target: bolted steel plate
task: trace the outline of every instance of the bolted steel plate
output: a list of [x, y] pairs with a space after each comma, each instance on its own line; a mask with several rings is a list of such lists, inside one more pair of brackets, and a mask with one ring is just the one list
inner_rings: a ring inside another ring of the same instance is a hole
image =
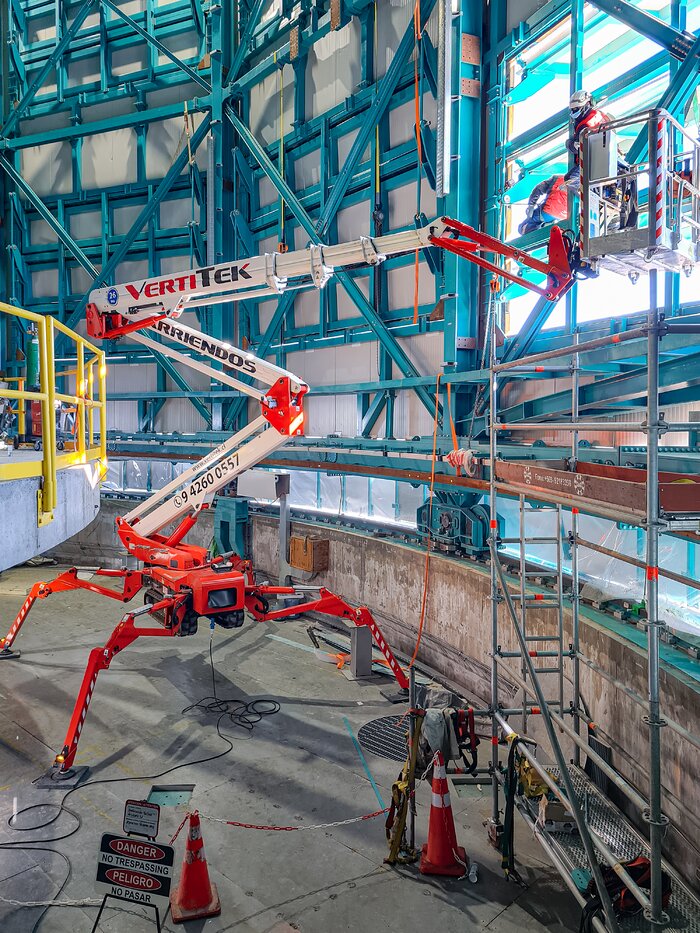
[[407, 714], [401, 714], [374, 719], [362, 726], [358, 733], [358, 740], [365, 750], [375, 755], [395, 761], [403, 762], [407, 754], [407, 742], [406, 738], [409, 727], [409, 720]]

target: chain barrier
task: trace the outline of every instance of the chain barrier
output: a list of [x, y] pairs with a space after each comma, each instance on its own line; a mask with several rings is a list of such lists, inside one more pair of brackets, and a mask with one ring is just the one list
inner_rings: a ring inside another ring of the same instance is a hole
[[[319, 830], [352, 824], [373, 819], [388, 813], [391, 808], [387, 807], [370, 813], [342, 820], [318, 824], [297, 826], [285, 826], [256, 824], [238, 821], [227, 820], [206, 815], [200, 812], [200, 819], [218, 823], [239, 828], [266, 831], [285, 832]], [[189, 812], [170, 841], [172, 845], [176, 839], [189, 816]]]

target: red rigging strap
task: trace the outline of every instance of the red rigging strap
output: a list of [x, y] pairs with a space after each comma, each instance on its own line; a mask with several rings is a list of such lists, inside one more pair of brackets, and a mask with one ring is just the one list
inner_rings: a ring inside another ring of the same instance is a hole
[[[570, 289], [574, 280], [569, 260], [569, 252], [561, 229], [555, 226], [551, 229], [548, 250], [548, 261], [542, 261], [485, 233], [451, 218], [442, 217], [447, 232], [439, 236], [430, 236], [430, 241], [433, 245], [462, 257], [493, 273], [528, 289], [553, 302], [557, 300]], [[490, 253], [510, 259], [547, 276], [547, 285], [543, 288], [485, 258], [481, 253]]]

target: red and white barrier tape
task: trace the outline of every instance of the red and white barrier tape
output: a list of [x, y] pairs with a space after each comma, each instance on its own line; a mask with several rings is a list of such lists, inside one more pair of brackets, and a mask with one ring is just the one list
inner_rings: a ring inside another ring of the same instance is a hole
[[[342, 820], [318, 824], [293, 826], [266, 825], [221, 819], [201, 813], [199, 815], [201, 819], [239, 828], [266, 831], [286, 832], [297, 831], [306, 831], [324, 829], [366, 821], [388, 813], [391, 808], [387, 807], [370, 813]], [[171, 840], [171, 844], [176, 840], [189, 815], [188, 813]]]

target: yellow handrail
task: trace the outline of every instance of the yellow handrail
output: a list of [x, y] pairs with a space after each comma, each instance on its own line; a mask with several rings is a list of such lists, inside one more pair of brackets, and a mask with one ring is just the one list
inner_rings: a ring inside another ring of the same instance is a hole
[[[106, 372], [105, 353], [79, 334], [53, 318], [0, 302], [0, 314], [5, 314], [32, 322], [36, 327], [39, 346], [39, 392], [25, 389], [25, 377], [8, 377], [2, 381], [18, 383], [18, 389], [0, 389], [0, 396], [18, 400], [17, 410], [19, 433], [23, 433], [27, 400], [41, 402], [42, 448], [40, 459], [0, 462], [0, 481], [38, 476], [42, 479], [38, 493], [38, 525], [44, 525], [51, 521], [57, 504], [56, 470], [95, 461], [100, 478], [105, 474], [107, 466], [106, 445]], [[64, 402], [76, 408], [76, 450], [60, 455], [56, 454], [56, 405]], [[75, 344], [76, 363], [73, 370], [57, 374], [55, 365], [54, 338], [56, 329]], [[56, 379], [68, 374], [75, 375], [75, 395], [56, 391]], [[94, 410], [99, 410], [99, 443], [95, 442]], [[97, 398], [93, 393], [97, 382]], [[93, 372], [97, 365], [97, 380]]]

